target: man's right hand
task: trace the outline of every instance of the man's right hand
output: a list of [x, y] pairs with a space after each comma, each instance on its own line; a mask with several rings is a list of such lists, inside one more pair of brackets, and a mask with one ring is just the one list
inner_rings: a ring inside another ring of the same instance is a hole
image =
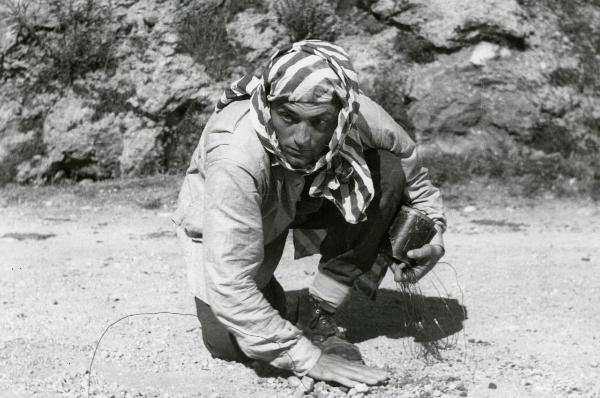
[[307, 374], [309, 376], [315, 379], [331, 382], [335, 382], [345, 386], [351, 388], [360, 383], [371, 385], [380, 384], [388, 379], [388, 373], [383, 370], [370, 367], [357, 362], [349, 361], [337, 355], [322, 354], [319, 360]]

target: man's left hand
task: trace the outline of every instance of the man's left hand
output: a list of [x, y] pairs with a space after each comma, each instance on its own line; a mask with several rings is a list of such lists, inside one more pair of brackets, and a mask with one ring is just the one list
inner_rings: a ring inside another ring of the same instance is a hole
[[404, 263], [392, 264], [391, 268], [394, 273], [394, 278], [396, 282], [403, 283], [415, 283], [427, 274], [437, 263], [444, 254], [444, 249], [441, 245], [435, 244], [426, 244], [420, 248], [411, 250], [407, 254], [408, 258], [412, 259], [417, 264], [413, 266], [408, 265]]

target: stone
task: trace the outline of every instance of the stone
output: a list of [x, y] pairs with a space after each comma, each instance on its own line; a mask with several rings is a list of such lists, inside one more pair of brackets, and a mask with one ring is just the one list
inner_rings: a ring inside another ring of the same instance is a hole
[[29, 159], [36, 151], [40, 140], [38, 135], [33, 131], [25, 133], [20, 133], [0, 138], [0, 183], [11, 182], [17, 173], [17, 167], [20, 163]]
[[315, 384], [315, 382], [313, 378], [307, 376], [303, 376], [301, 380], [301, 386], [306, 392], [310, 392], [313, 391]]
[[160, 144], [159, 139], [162, 132], [162, 128], [152, 125], [150, 121], [139, 118], [130, 113], [125, 116], [123, 121], [124, 131], [122, 137], [122, 151], [118, 159], [120, 167], [120, 175], [127, 176], [155, 173], [159, 170], [159, 161], [161, 153], [159, 149]]
[[159, 20], [159, 16], [156, 14], [148, 14], [143, 17], [145, 24], [149, 26], [149, 27], [153, 27], [157, 24]]
[[480, 1], [458, 0], [379, 0], [372, 5], [371, 10], [380, 17], [391, 19], [395, 23], [417, 32], [426, 40], [439, 48], [453, 48], [460, 47], [465, 43], [476, 43], [485, 38], [496, 37], [503, 40], [507, 37], [519, 41], [525, 40], [532, 30], [525, 13], [518, 4], [516, 0], [484, 0]]
[[474, 49], [469, 59], [470, 63], [476, 66], [484, 66], [491, 60], [497, 58], [500, 54], [500, 47], [496, 44], [484, 41], [477, 44]]
[[212, 82], [208, 75], [203, 71], [201, 66], [195, 63], [192, 58], [186, 55], [178, 54], [166, 57], [159, 53], [146, 53], [148, 63], [141, 63], [134, 59], [130, 59], [121, 64], [114, 81], [122, 80], [130, 82], [136, 92], [131, 101], [140, 104], [138, 110], [143, 113], [161, 117], [174, 110], [187, 100], [203, 96], [201, 91]]
[[294, 376], [291, 376], [287, 378], [288, 385], [293, 388], [295, 388], [301, 385], [301, 381], [298, 377]]
[[249, 63], [257, 62], [260, 64], [266, 62], [276, 48], [289, 41], [285, 32], [285, 28], [277, 22], [277, 17], [271, 13], [261, 13], [252, 8], [250, 8], [237, 14], [231, 22], [227, 24], [227, 35], [229, 40], [237, 44], [238, 46], [249, 50], [245, 56]]
[[357, 383], [354, 387], [355, 391], [359, 393], [366, 393], [369, 389], [369, 388], [366, 384], [362, 383]]

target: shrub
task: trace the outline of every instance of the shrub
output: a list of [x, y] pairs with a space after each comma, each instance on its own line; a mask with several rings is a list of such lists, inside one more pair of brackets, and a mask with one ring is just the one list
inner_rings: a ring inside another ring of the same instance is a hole
[[[10, 7], [10, 18], [17, 29], [19, 36], [23, 42], [33, 45], [41, 50], [41, 62], [47, 64], [38, 77], [38, 82], [45, 83], [56, 80], [66, 85], [71, 85], [73, 81], [89, 72], [102, 69], [107, 70], [115, 67], [114, 44], [116, 40], [116, 31], [111, 25], [112, 11], [110, 6], [103, 6], [92, 0], [86, 0], [82, 2], [74, 0], [49, 0], [47, 7], [48, 19], [55, 22], [50, 30], [37, 27], [39, 10], [33, 10], [33, 2], [25, 1], [14, 2]], [[29, 52], [27, 56], [31, 56], [33, 52]]]
[[415, 139], [415, 128], [407, 113], [409, 100], [404, 92], [404, 79], [397, 76], [392, 68], [383, 68], [377, 75], [371, 86], [365, 89], [367, 95], [377, 103], [392, 116], [392, 118], [406, 130], [413, 140]]
[[325, 0], [276, 0], [273, 4], [274, 9], [278, 17], [280, 23], [286, 27], [289, 37], [293, 42], [305, 39], [319, 39], [329, 41], [333, 41], [337, 36], [337, 30], [338, 18], [336, 17], [334, 8]]
[[171, 116], [172, 120], [165, 120], [170, 129], [170, 133], [164, 135], [162, 144], [164, 149], [165, 156], [163, 162], [164, 169], [170, 171], [180, 173], [185, 171], [189, 164], [193, 152], [198, 144], [199, 139], [210, 114], [205, 109], [204, 105], [198, 103], [193, 102], [183, 105], [174, 112]]
[[551, 85], [557, 86], [578, 85], [581, 77], [579, 72], [577, 69], [569, 68], [558, 68], [549, 73], [549, 81]]
[[570, 155], [575, 150], [575, 144], [569, 131], [565, 127], [549, 122], [544, 122], [535, 126], [530, 131], [530, 133], [525, 142], [531, 147], [542, 151], [546, 153], [559, 153], [566, 157]]
[[195, 61], [205, 66], [207, 71], [213, 78], [221, 80], [228, 76], [228, 62], [237, 55], [236, 49], [229, 43], [226, 28], [226, 24], [231, 14], [229, 8], [214, 6], [212, 7], [189, 7], [183, 10], [178, 18], [177, 27], [180, 50], [191, 55]]
[[434, 154], [427, 157], [422, 161], [428, 169], [433, 183], [441, 187], [447, 187], [464, 184], [477, 177], [487, 178], [495, 184], [509, 186], [516, 195], [527, 197], [534, 197], [547, 192], [552, 192], [559, 196], [587, 195], [596, 200], [600, 200], [600, 173], [595, 171], [600, 165], [594, 156], [573, 156], [565, 158], [557, 154], [545, 156], [528, 156], [515, 152], [510, 152], [500, 155], [490, 152], [486, 153], [461, 155], [443, 154]]
[[399, 52], [405, 55], [409, 61], [419, 63], [427, 63], [435, 61], [435, 48], [432, 43], [423, 38], [407, 32], [400, 32], [395, 39], [394, 46], [395, 51]]

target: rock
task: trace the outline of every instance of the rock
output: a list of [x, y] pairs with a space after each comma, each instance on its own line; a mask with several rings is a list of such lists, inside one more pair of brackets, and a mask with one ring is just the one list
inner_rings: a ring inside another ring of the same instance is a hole
[[260, 64], [266, 62], [276, 48], [284, 44], [289, 40], [284, 27], [277, 22], [277, 17], [271, 13], [261, 13], [252, 8], [249, 8], [237, 14], [231, 22], [226, 25], [228, 39], [241, 47], [249, 50], [245, 57], [251, 64], [257, 62]]
[[120, 65], [116, 75], [113, 79], [117, 81], [122, 80], [130, 82], [134, 89], [134, 94], [130, 100], [130, 104], [138, 104], [134, 107], [140, 112], [158, 117], [164, 116], [173, 111], [190, 99], [205, 98], [207, 94], [211, 95], [213, 91], [206, 91], [206, 87], [211, 83], [209, 76], [203, 72], [202, 67], [194, 62], [192, 58], [186, 55], [178, 54], [165, 56], [158, 52], [148, 51], [145, 55], [147, 62], [141, 63], [133, 57], [125, 61]]
[[375, 78], [380, 77], [385, 69], [396, 63], [399, 57], [393, 50], [393, 44], [397, 34], [397, 29], [393, 28], [388, 28], [372, 36], [364, 35], [357, 35], [342, 37], [337, 40], [338, 44], [347, 51], [359, 76], [360, 80], [362, 86], [370, 86]]
[[305, 390], [303, 391], [309, 392], [313, 391], [315, 383], [313, 378], [307, 376], [303, 376], [301, 380], [301, 387]]
[[132, 113], [128, 113], [123, 120], [124, 132], [122, 136], [122, 151], [119, 157], [120, 175], [132, 175], [149, 174], [158, 171], [161, 153], [159, 139], [163, 130], [150, 121], [135, 117]]
[[491, 389], [497, 389], [497, 387], [496, 383], [492, 382], [491, 382], [488, 384], [488, 388]]
[[469, 205], [467, 206], [465, 206], [462, 211], [464, 212], [462, 213], [471, 213], [477, 211], [477, 208], [475, 206]]
[[290, 387], [295, 388], [301, 385], [301, 381], [298, 377], [294, 376], [290, 376], [287, 380]]
[[362, 383], [357, 383], [354, 387], [355, 391], [359, 393], [366, 393], [369, 389], [369, 388], [366, 384]]
[[159, 16], [156, 14], [148, 14], [143, 17], [144, 21], [149, 27], [153, 27], [157, 24], [159, 20]]
[[7, 13], [0, 11], [0, 54], [4, 54], [6, 53], [17, 44], [18, 33], [18, 29], [16, 25], [9, 23], [9, 19]]
[[45, 165], [46, 169], [38, 170], [38, 176], [49, 176], [60, 170], [66, 171], [68, 177], [99, 178], [104, 178], [118, 175], [118, 165], [117, 160], [121, 150], [121, 142], [119, 121], [111, 114], [97, 120], [92, 120], [95, 116], [94, 105], [71, 92], [55, 104], [46, 117], [43, 127], [43, 141], [46, 147]]
[[484, 41], [476, 45], [469, 59], [470, 63], [476, 66], [484, 66], [491, 60], [497, 58], [500, 54], [500, 47], [496, 44]]
[[40, 140], [39, 136], [35, 132], [31, 131], [26, 133], [20, 133], [1, 138], [0, 139], [0, 183], [3, 183], [11, 181], [17, 173], [17, 168], [20, 163], [29, 159], [37, 151]]
[[526, 19], [526, 16], [516, 0], [487, 0], [475, 2], [468, 0], [379, 0], [372, 5], [371, 10], [381, 18], [390, 19], [395, 23], [417, 32], [436, 47], [449, 49], [460, 47], [466, 43], [476, 43], [485, 38], [497, 38], [503, 41], [507, 38], [517, 42], [523, 42], [533, 29]]

